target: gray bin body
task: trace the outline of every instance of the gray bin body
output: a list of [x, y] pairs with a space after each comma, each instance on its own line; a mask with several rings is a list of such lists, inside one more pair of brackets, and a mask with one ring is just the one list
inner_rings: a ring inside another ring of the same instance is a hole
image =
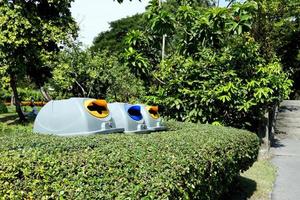
[[84, 104], [86, 100], [94, 100], [87, 98], [72, 98], [64, 100], [53, 100], [49, 102], [41, 109], [36, 118], [34, 124], [34, 132], [45, 134], [53, 134], [61, 136], [66, 136], [87, 135], [99, 133], [105, 133], [122, 132], [125, 130], [122, 128], [117, 128], [113, 122], [111, 112], [104, 118], [98, 118], [89, 113], [87, 109]]
[[[149, 132], [149, 131], [146, 126], [145, 122], [140, 112], [141, 110], [140, 106], [124, 103], [110, 103], [109, 102], [108, 107], [111, 112], [113, 120], [116, 125], [117, 128], [124, 128], [124, 132], [127, 133], [144, 133]], [[129, 115], [130, 111], [134, 111], [133, 115]]]
[[142, 104], [139, 104], [140, 107], [141, 105], [141, 113], [144, 119], [147, 126], [147, 129], [153, 131], [161, 131], [166, 130], [168, 129], [164, 126], [160, 117], [156, 119], [151, 116], [148, 110], [146, 105]]

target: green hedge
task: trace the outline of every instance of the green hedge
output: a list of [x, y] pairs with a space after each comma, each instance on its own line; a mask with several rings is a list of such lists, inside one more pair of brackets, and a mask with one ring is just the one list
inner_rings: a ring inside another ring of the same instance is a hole
[[5, 113], [9, 112], [8, 111], [8, 110], [5, 104], [0, 100], [0, 114]]
[[99, 135], [84, 137], [74, 137], [68, 138], [33, 134], [28, 128], [20, 127], [10, 128], [0, 124], [0, 196], [6, 198], [36, 198], [95, 199], [217, 199], [225, 192], [232, 181], [240, 172], [249, 168], [257, 158], [259, 146], [259, 141], [255, 134], [237, 129], [187, 123], [172, 122], [168, 124], [170, 131], [142, 135], [122, 134]]

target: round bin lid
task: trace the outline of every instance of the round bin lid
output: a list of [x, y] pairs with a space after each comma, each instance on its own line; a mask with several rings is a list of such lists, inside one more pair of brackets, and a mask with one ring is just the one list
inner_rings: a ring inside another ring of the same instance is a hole
[[128, 115], [134, 120], [137, 121], [139, 121], [143, 119], [143, 117], [141, 113], [141, 107], [138, 105], [133, 105], [135, 106], [130, 106], [127, 111]]

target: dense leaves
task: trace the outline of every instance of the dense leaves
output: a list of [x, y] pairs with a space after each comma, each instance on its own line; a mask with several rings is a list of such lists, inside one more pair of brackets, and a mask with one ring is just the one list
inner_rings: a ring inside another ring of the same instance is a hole
[[142, 96], [144, 92], [144, 88], [141, 80], [137, 79], [124, 64], [121, 64], [116, 56], [112, 55], [108, 51], [99, 52], [96, 54], [88, 50], [83, 50], [78, 46], [74, 45], [73, 48], [68, 49], [60, 54], [59, 62], [53, 72], [53, 77], [51, 85], [58, 94], [53, 95], [59, 98], [76, 96], [83, 97], [106, 98], [108, 100], [113, 99], [117, 101], [133, 101], [137, 100], [139, 96]]
[[[270, 58], [263, 53], [263, 45], [254, 36], [255, 19], [257, 19], [259, 6], [255, 1], [247, 1], [242, 4], [234, 4], [229, 8], [209, 8], [193, 7], [189, 4], [182, 2], [175, 14], [169, 12], [167, 18], [157, 7], [153, 2], [147, 13], [150, 28], [144, 31], [144, 34], [128, 34], [127, 38], [136, 38], [128, 40], [128, 48], [124, 55], [131, 55], [127, 60], [127, 64], [131, 69], [135, 69], [151, 79], [150, 81], [152, 90], [148, 93], [147, 100], [153, 104], [162, 105], [164, 115], [178, 120], [207, 123], [214, 123], [255, 130], [262, 116], [271, 108], [289, 95], [292, 82], [288, 79], [288, 75], [283, 71], [280, 61], [274, 53]], [[156, 59], [148, 52], [159, 52], [159, 47], [155, 46], [159, 37], [164, 33], [168, 34], [167, 41], [167, 56], [164, 60]], [[172, 25], [163, 26], [167, 19]]]
[[136, 15], [117, 20], [117, 21], [110, 22], [110, 30], [103, 32], [99, 33], [95, 38], [92, 45], [91, 50], [97, 52], [104, 51], [102, 50], [107, 50], [112, 53], [116, 53], [117, 54], [123, 52], [126, 47], [124, 43], [124, 38], [129, 31], [132, 30], [142, 30], [144, 27], [146, 22], [142, 14], [136, 14]]
[[9, 82], [15, 97], [17, 111], [21, 120], [25, 119], [20, 107], [20, 101], [17, 89], [18, 83], [26, 77], [30, 77], [33, 82], [40, 88], [50, 76], [50, 69], [47, 63], [53, 59], [53, 55], [58, 51], [60, 46], [65, 45], [71, 42], [72, 36], [76, 37], [77, 26], [71, 15], [70, 9], [72, 0], [59, 0], [53, 1], [43, 0], [13, 1], [5, 0], [0, 2], [0, 58], [1, 76], [9, 77]]
[[250, 38], [236, 37], [231, 43], [230, 47], [223, 48], [217, 53], [210, 48], [204, 49], [198, 53], [202, 56], [196, 59], [191, 57], [185, 57], [177, 55], [165, 60], [161, 65], [161, 69], [157, 72], [164, 83], [149, 100], [165, 107], [164, 113], [172, 118], [204, 123], [207, 122], [212, 123], [217, 121], [225, 125], [231, 125], [236, 127], [251, 128], [251, 125], [257, 124], [265, 111], [272, 107], [272, 105], [278, 103], [289, 94], [291, 83], [288, 79], [287, 75], [282, 72], [282, 67], [278, 61], [268, 63], [259, 56], [259, 46]]
[[258, 153], [259, 141], [255, 134], [231, 128], [226, 128], [206, 125], [186, 124], [174, 122], [168, 124], [172, 131], [142, 135], [135, 135], [117, 134], [67, 138], [34, 134], [30, 131], [21, 127], [14, 127], [14, 130], [1, 124], [0, 129], [1, 140], [0, 145], [0, 196], [7, 198], [52, 198], [81, 199], [85, 198], [104, 199], [218, 199], [222, 193], [226, 191], [231, 182], [240, 172], [249, 168], [256, 159]]
[[[215, 7], [217, 1], [173, 0], [163, 1], [151, 0], [145, 13], [111, 22], [111, 30], [98, 34], [91, 49], [84, 50], [79, 47], [65, 49], [58, 58], [59, 62], [52, 63], [60, 46], [64, 46], [76, 32], [76, 26], [69, 12], [70, 0], [46, 1], [2, 1], [1, 8], [0, 57], [2, 55], [0, 72], [1, 80], [0, 87], [6, 89], [9, 83], [14, 90], [5, 93], [5, 98], [12, 93], [17, 93], [16, 84], [30, 86], [26, 83], [35, 82], [40, 88], [47, 80], [47, 89], [51, 89], [55, 99], [76, 96], [102, 97], [114, 101], [139, 101], [162, 105], [162, 112], [168, 117], [195, 122], [212, 123], [254, 129], [263, 114], [271, 107], [289, 96], [291, 83], [287, 74], [282, 69], [288, 69], [291, 74], [297, 77], [299, 61], [299, 7], [297, 2], [290, 0], [262, 1], [248, 0], [238, 4], [231, 0], [228, 8]], [[163, 36], [165, 44], [164, 49], [162, 43]]]
[[293, 92], [292, 97], [295, 98], [299, 98], [300, 84], [300, 70], [300, 23], [300, 2], [293, 0], [277, 0], [271, 1], [263, 0], [261, 1], [255, 1], [258, 3], [259, 7], [257, 18], [256, 18], [253, 31], [255, 38], [260, 42], [262, 46], [261, 50], [267, 59], [271, 57], [274, 53], [280, 58], [283, 65], [284, 69], [292, 74], [292, 77], [295, 83], [293, 87], [295, 91]]
[[0, 114], [5, 113], [9, 112], [8, 111], [7, 107], [5, 105], [1, 100], [0, 102]]

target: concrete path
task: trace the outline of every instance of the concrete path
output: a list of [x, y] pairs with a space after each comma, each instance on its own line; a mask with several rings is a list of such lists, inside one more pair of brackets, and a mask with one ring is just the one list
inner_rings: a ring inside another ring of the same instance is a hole
[[272, 200], [300, 200], [300, 101], [294, 101], [285, 101], [281, 104], [278, 115], [276, 125], [276, 130], [282, 134], [276, 135], [276, 141], [275, 146], [271, 148], [271, 152], [274, 156], [272, 161], [278, 169], [277, 175], [278, 175], [276, 180], [272, 194]]

